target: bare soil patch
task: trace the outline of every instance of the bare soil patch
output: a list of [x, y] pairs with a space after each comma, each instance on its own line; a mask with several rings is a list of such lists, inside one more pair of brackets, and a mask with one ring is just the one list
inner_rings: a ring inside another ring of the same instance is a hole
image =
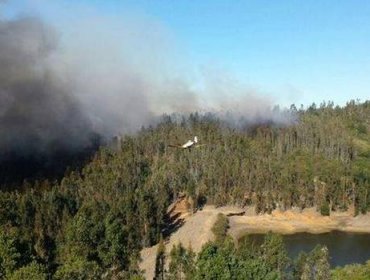
[[[211, 229], [217, 218], [218, 212], [227, 215], [234, 213], [240, 213], [242, 209], [234, 207], [223, 207], [217, 208], [213, 206], [207, 206], [193, 214], [188, 211], [184, 206], [185, 201], [179, 201], [177, 204], [169, 208], [172, 219], [172, 223], [176, 226], [171, 226], [169, 231], [166, 232], [170, 235], [165, 239], [166, 253], [168, 256], [173, 246], [181, 242], [184, 247], [192, 247], [193, 251], [199, 252], [203, 245], [214, 238]], [[157, 245], [143, 249], [141, 253], [142, 261], [140, 265], [140, 269], [145, 270], [145, 279], [153, 279], [155, 268], [155, 261], [157, 250]]]
[[276, 210], [269, 214], [256, 215], [252, 214], [240, 216], [235, 216], [229, 217], [230, 225], [230, 229], [229, 233], [236, 238], [247, 232], [254, 233], [265, 233], [269, 231], [277, 232], [283, 234], [291, 234], [300, 232], [317, 233], [322, 233], [334, 230], [354, 232], [370, 233], [370, 214], [361, 215], [354, 217], [350, 211], [344, 212], [332, 212], [330, 216], [322, 216], [313, 208], [309, 208], [301, 211], [296, 209], [284, 211]]

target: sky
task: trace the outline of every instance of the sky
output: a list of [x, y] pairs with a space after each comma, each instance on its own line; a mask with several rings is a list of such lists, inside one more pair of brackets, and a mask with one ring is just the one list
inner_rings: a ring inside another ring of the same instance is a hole
[[[165, 41], [166, 51], [173, 52], [172, 57], [176, 57], [178, 75], [187, 75], [194, 88], [201, 88], [204, 81], [200, 77], [206, 72], [217, 73], [216, 77], [223, 76], [254, 90], [262, 95], [268, 96], [276, 103], [288, 107], [291, 103], [308, 105], [330, 100], [341, 106], [351, 99], [370, 100], [370, 2], [365, 0], [287, 1], [244, 1], [204, 0], [200, 1], [182, 0], [130, 0], [91, 0], [69, 1], [22, 0], [4, 1], [1, 7], [4, 16], [10, 18], [23, 14], [36, 14], [58, 27], [60, 33], [65, 37], [72, 36], [72, 25], [68, 24], [88, 14], [98, 15], [118, 21], [125, 19], [145, 21], [144, 29], [149, 27], [149, 31], [136, 29], [136, 32], [143, 32], [144, 36], [151, 36], [151, 32], [159, 32], [163, 35], [154, 38]], [[114, 36], [120, 37], [119, 29]], [[148, 42], [149, 51], [153, 41]], [[151, 29], [151, 24], [157, 27]], [[217, 83], [218, 77], [213, 80]], [[145, 40], [140, 42], [145, 45]]]

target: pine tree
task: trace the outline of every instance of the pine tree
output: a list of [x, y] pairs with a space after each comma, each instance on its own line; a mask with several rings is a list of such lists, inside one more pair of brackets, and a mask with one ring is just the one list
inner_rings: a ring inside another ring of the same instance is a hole
[[289, 261], [288, 255], [283, 242], [282, 236], [275, 233], [269, 232], [265, 237], [264, 243], [261, 246], [262, 251], [261, 256], [264, 261], [268, 267], [272, 270], [276, 270], [283, 276], [288, 265]]
[[21, 255], [16, 246], [17, 241], [14, 236], [10, 236], [6, 234], [0, 228], [0, 279], [9, 277], [16, 269], [18, 267], [21, 260]]
[[163, 239], [163, 238], [161, 235], [157, 250], [156, 258], [155, 271], [155, 279], [158, 280], [164, 280], [165, 272], [165, 256], [166, 252], [165, 251], [165, 247]]
[[45, 267], [40, 264], [39, 265], [37, 262], [33, 262], [17, 270], [6, 279], [11, 280], [26, 280], [24, 279], [31, 280], [46, 280], [48, 279]]
[[320, 246], [315, 249], [315, 256], [316, 260], [315, 265], [315, 279], [318, 280], [325, 280], [330, 279], [330, 274], [329, 253], [327, 247], [323, 246], [320, 247]]

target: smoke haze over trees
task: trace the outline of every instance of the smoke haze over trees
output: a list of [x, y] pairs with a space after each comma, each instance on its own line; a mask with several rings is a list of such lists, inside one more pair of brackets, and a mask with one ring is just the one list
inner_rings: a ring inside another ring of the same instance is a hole
[[240, 126], [261, 122], [291, 123], [295, 116], [271, 110], [271, 102], [266, 98], [258, 97], [258, 93], [239, 85], [223, 73], [215, 74], [204, 70], [204, 87], [196, 90], [178, 68], [175, 51], [163, 27], [152, 21], [145, 19], [116, 21], [104, 18], [86, 17], [72, 23], [68, 32], [51, 25], [45, 19], [34, 16], [26, 16], [6, 18], [0, 14], [0, 156], [0, 163], [3, 173], [8, 175], [17, 173], [20, 180], [36, 174], [54, 173], [61, 175], [66, 165], [72, 165], [76, 159], [88, 156], [103, 139], [108, 140], [115, 135], [133, 133], [144, 125], [155, 124], [163, 113], [203, 111], [213, 111], [228, 120], [230, 124]]

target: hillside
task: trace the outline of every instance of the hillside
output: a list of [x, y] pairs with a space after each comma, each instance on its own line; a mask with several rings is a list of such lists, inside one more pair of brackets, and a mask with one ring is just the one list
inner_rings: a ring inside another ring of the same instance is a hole
[[[210, 114], [192, 114], [188, 116], [164, 116], [161, 122], [154, 127], [144, 128], [133, 136], [126, 136], [113, 145], [101, 148], [81, 172], [69, 172], [60, 182], [38, 181], [33, 184], [26, 182], [19, 188], [25, 191], [4, 191], [0, 193], [0, 238], [1, 250], [11, 261], [0, 266], [3, 276], [35, 262], [56, 279], [68, 279], [78, 274], [90, 279], [99, 278], [102, 273], [108, 277], [128, 278], [140, 275], [138, 263], [141, 249], [156, 244], [168, 222], [167, 208], [183, 194], [190, 198], [189, 209], [196, 209], [205, 203], [217, 205], [254, 206], [257, 213], [271, 213], [275, 210], [286, 210], [296, 207], [303, 209], [315, 207], [324, 215], [329, 215], [331, 211], [343, 211], [354, 208], [354, 215], [369, 212], [370, 205], [370, 102], [358, 103], [351, 101], [344, 108], [336, 107], [330, 103], [298, 110], [293, 105], [288, 113], [295, 121], [289, 123], [269, 122], [249, 122], [241, 119], [237, 124]], [[169, 147], [197, 135], [202, 147], [186, 150]]]

